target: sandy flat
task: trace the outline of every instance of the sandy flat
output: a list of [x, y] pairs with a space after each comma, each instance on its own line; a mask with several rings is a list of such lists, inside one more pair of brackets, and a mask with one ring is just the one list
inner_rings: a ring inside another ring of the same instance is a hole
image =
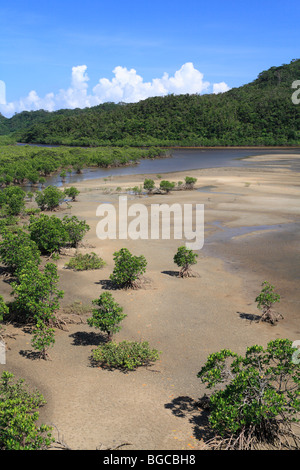
[[[299, 296], [300, 258], [299, 229], [300, 224], [299, 187], [299, 173], [290, 167], [292, 160], [298, 164], [300, 156], [282, 155], [253, 157], [253, 163], [247, 168], [218, 168], [166, 174], [162, 177], [171, 181], [183, 181], [185, 176], [195, 176], [198, 180], [194, 191], [174, 191], [167, 195], [135, 196], [125, 193], [130, 188], [142, 184], [146, 175], [121, 176], [104, 179], [84, 181], [76, 184], [81, 193], [70, 210], [64, 205], [57, 215], [72, 214], [84, 219], [91, 226], [80, 251], [94, 251], [108, 263], [103, 269], [89, 272], [74, 272], [63, 268], [70, 256], [64, 255], [57, 261], [61, 288], [66, 292], [61, 304], [61, 311], [77, 300], [87, 306], [104, 291], [113, 268], [113, 253], [125, 246], [135, 255], [144, 254], [148, 262], [146, 275], [150, 282], [143, 289], [132, 291], [113, 291], [114, 298], [122, 305], [127, 316], [115, 340], [146, 340], [161, 352], [160, 360], [151, 367], [126, 374], [118, 371], [107, 371], [91, 366], [90, 355], [101, 339], [97, 331], [86, 324], [86, 314], [82, 316], [82, 323], [68, 325], [68, 331], [56, 330], [56, 343], [51, 351], [51, 362], [31, 358], [31, 336], [26, 330], [10, 324], [7, 331], [16, 333], [16, 339], [8, 339], [7, 365], [0, 365], [0, 370], [9, 370], [39, 389], [45, 396], [47, 404], [41, 411], [41, 421], [54, 424], [69, 447], [76, 449], [93, 449], [127, 443], [126, 449], [163, 450], [201, 448], [201, 440], [205, 438], [205, 427], [201, 412], [192, 405], [207, 391], [196, 376], [209, 354], [225, 347], [242, 354], [249, 345], [257, 344], [266, 345], [268, 341], [278, 338], [300, 339], [300, 300]], [[117, 210], [120, 193], [128, 195], [128, 205], [138, 202], [150, 209], [151, 204], [205, 204], [205, 241], [194, 269], [200, 277], [185, 279], [176, 278], [177, 266], [172, 262], [176, 249], [186, 240], [98, 240], [96, 233], [97, 222], [96, 209], [100, 203], [113, 203]], [[285, 317], [275, 326], [254, 321], [259, 313], [254, 302], [264, 280], [272, 282], [282, 297], [277, 309]], [[1, 292], [7, 300], [11, 297], [9, 284], [2, 277]]]

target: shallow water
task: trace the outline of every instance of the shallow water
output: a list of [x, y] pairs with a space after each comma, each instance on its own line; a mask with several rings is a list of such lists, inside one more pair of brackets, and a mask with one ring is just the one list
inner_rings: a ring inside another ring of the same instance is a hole
[[[274, 150], [250, 149], [177, 149], [172, 151], [172, 156], [168, 158], [143, 159], [138, 163], [134, 165], [107, 169], [101, 168], [84, 168], [81, 174], [72, 173], [66, 176], [65, 184], [75, 184], [82, 181], [100, 178], [108, 178], [112, 176], [126, 175], [149, 174], [157, 175], [172, 172], [186, 171], [190, 170], [223, 167], [243, 167], [253, 165], [247, 158], [249, 156], [275, 154], [296, 154], [300, 154], [300, 149], [293, 150], [279, 149]], [[62, 186], [62, 181], [60, 175], [51, 175], [47, 180], [46, 185]], [[29, 191], [31, 186], [24, 188]], [[258, 163], [257, 165], [267, 165], [267, 163], [262, 164]], [[280, 161], [274, 164], [280, 165]]]
[[225, 227], [220, 221], [216, 221], [211, 224], [221, 230], [219, 230], [213, 234], [207, 237], [204, 244], [209, 245], [218, 242], [227, 242], [233, 239], [233, 238], [259, 231], [273, 230], [277, 230], [284, 227], [290, 226], [294, 226], [294, 223], [288, 224], [261, 225], [257, 226]]
[[[203, 252], [211, 256], [216, 256], [221, 258], [230, 264], [236, 262], [238, 266], [242, 266], [248, 271], [268, 273], [272, 277], [277, 277], [282, 281], [299, 282], [300, 278], [300, 222], [298, 221], [283, 224], [235, 227], [227, 227], [217, 221], [210, 224], [220, 229], [210, 235], [206, 235], [203, 248]], [[259, 237], [240, 237], [254, 232], [259, 233]], [[293, 293], [297, 297], [299, 303], [298, 284], [297, 291]]]

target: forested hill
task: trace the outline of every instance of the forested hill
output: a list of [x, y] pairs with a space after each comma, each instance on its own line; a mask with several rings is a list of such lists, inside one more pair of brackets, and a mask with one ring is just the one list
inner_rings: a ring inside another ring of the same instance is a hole
[[10, 119], [0, 118], [0, 133], [14, 132], [16, 137], [22, 142], [88, 146], [107, 145], [147, 146], [151, 145], [164, 146], [243, 146], [262, 145], [271, 146], [300, 145], [300, 106], [293, 103], [291, 98], [295, 90], [291, 88], [293, 82], [300, 79], [300, 59], [278, 67], [273, 67], [259, 74], [258, 78], [251, 83], [219, 95], [170, 95], [163, 97], [153, 97], [137, 103], [127, 104], [121, 103], [117, 104], [107, 103], [90, 108], [49, 112], [41, 111], [20, 113]]

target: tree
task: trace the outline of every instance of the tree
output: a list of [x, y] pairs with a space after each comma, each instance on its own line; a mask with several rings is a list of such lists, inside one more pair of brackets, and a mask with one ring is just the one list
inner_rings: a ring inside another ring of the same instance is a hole
[[5, 188], [1, 191], [0, 196], [0, 206], [8, 216], [15, 216], [20, 214], [23, 210], [25, 206], [25, 202], [26, 192], [21, 189], [20, 187], [16, 186], [12, 186]]
[[176, 254], [175, 254], [173, 259], [176, 264], [181, 268], [179, 273], [179, 277], [190, 277], [194, 275], [191, 269], [191, 265], [193, 265], [197, 263], [196, 258], [199, 256], [191, 250], [185, 247], [186, 246], [182, 246], [180, 247], [179, 247]]
[[261, 321], [269, 322], [273, 324], [277, 322], [281, 318], [283, 318], [281, 314], [273, 311], [272, 308], [273, 304], [280, 301], [280, 295], [274, 292], [274, 286], [267, 281], [262, 282], [262, 289], [260, 293], [256, 298], [257, 306], [263, 312], [261, 317]]
[[115, 265], [113, 272], [110, 277], [113, 283], [119, 288], [138, 288], [140, 284], [140, 279], [141, 275], [145, 272], [147, 263], [146, 259], [143, 255], [139, 256], [133, 256], [127, 248], [123, 248], [119, 251], [114, 253], [114, 257]]
[[80, 193], [80, 191], [75, 187], [65, 188], [64, 193], [69, 197], [71, 197], [73, 202], [77, 201], [76, 200], [76, 195], [77, 197]]
[[97, 305], [100, 308], [92, 310], [92, 317], [87, 319], [88, 326], [93, 326], [97, 328], [106, 333], [109, 341], [112, 339], [112, 335], [120, 330], [122, 328], [118, 324], [127, 316], [123, 312], [123, 308], [119, 306], [119, 304], [114, 301], [112, 294], [108, 292], [104, 292], [104, 293], [100, 295], [99, 299], [94, 300], [93, 304]]
[[76, 216], [68, 217], [70, 216], [64, 216], [62, 220], [63, 226], [67, 232], [68, 234], [69, 241], [72, 247], [77, 247], [79, 243], [83, 238], [85, 234], [90, 228], [88, 224], [84, 221], [80, 221]]
[[0, 450], [41, 450], [49, 448], [54, 439], [51, 435], [52, 428], [43, 424], [39, 426], [37, 424], [39, 417], [39, 408], [45, 404], [46, 402], [42, 394], [38, 391], [31, 392], [24, 383], [24, 380], [19, 380], [13, 383], [14, 375], [4, 370], [1, 377], [0, 386]]
[[[295, 435], [292, 429], [292, 424], [297, 418], [297, 414], [300, 410], [300, 371], [299, 364], [292, 360], [295, 349], [289, 339], [277, 339], [268, 343], [267, 348], [256, 345], [247, 348], [246, 353], [244, 357], [226, 349], [209, 355], [206, 363], [197, 375], [208, 388], [218, 387], [217, 391], [210, 396], [209, 403], [210, 411], [209, 422], [216, 435], [210, 443], [213, 448], [230, 449], [248, 449], [261, 448], [266, 445], [277, 449], [291, 446], [300, 449], [300, 437]], [[225, 383], [225, 387], [220, 390], [219, 384]]]
[[69, 234], [67, 229], [65, 225], [62, 220], [54, 215], [50, 216], [42, 214], [38, 217], [32, 216], [30, 217], [29, 230], [31, 239], [36, 243], [40, 251], [44, 254], [51, 254], [54, 252], [59, 252], [62, 247], [66, 246], [69, 241]]
[[60, 174], [61, 179], [62, 177], [62, 182], [64, 182], [66, 177], [66, 170], [62, 170]]
[[33, 261], [37, 266], [40, 262], [40, 252], [36, 243], [31, 239], [29, 234], [24, 231], [20, 228], [13, 232], [5, 229], [2, 233], [2, 240], [0, 243], [0, 258], [2, 263], [14, 274], [18, 271], [23, 268], [28, 261]]
[[175, 183], [166, 180], [162, 180], [160, 183], [160, 189], [168, 193], [175, 187]]
[[9, 313], [9, 308], [4, 300], [2, 295], [0, 295], [0, 341], [3, 340], [4, 336], [3, 332], [3, 328], [1, 324], [5, 319], [6, 315], [7, 317]]
[[40, 209], [44, 211], [45, 210], [52, 211], [57, 208], [64, 198], [64, 193], [56, 187], [54, 186], [49, 186], [44, 189], [44, 191], [39, 191], [36, 195], [35, 200]]
[[191, 177], [187, 177], [189, 176], [185, 177], [185, 187], [188, 189], [192, 189], [194, 188], [194, 184], [197, 182], [197, 178]]
[[[9, 311], [9, 308], [5, 302], [2, 295], [0, 295], [0, 322], [3, 322], [4, 318], [8, 315]], [[0, 328], [1, 330], [1, 326]]]
[[33, 337], [31, 343], [34, 349], [36, 349], [39, 353], [40, 358], [45, 360], [49, 358], [48, 350], [55, 342], [54, 334], [55, 330], [47, 325], [42, 321], [38, 320], [35, 327], [33, 331]]
[[64, 297], [64, 292], [58, 289], [59, 277], [57, 273], [57, 266], [53, 263], [45, 263], [44, 271], [40, 271], [38, 267], [34, 264], [29, 263], [19, 272], [18, 282], [12, 282], [12, 294], [15, 298], [12, 308], [19, 320], [24, 322], [33, 321], [37, 324], [40, 321], [49, 326], [55, 323], [55, 313], [59, 308], [59, 300]]
[[35, 170], [31, 170], [27, 175], [27, 178], [29, 182], [33, 185], [37, 184], [40, 178], [40, 176], [39, 172]]
[[150, 179], [145, 179], [144, 182], [144, 189], [151, 193], [155, 187], [155, 183], [154, 180]]

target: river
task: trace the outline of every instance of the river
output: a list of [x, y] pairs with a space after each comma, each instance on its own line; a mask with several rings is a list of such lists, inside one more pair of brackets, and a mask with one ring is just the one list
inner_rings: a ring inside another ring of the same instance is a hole
[[[112, 168], [84, 168], [81, 174], [72, 173], [67, 175], [64, 184], [73, 185], [81, 181], [120, 175], [147, 174], [157, 175], [172, 172], [221, 167], [243, 167], [253, 165], [247, 158], [249, 156], [275, 154], [300, 154], [300, 149], [258, 149], [171, 149], [172, 156], [168, 158], [142, 159], [135, 165]], [[46, 185], [62, 186], [61, 178], [58, 174], [54, 174], [47, 178]], [[293, 162], [294, 166], [298, 163]], [[30, 185], [29, 187], [24, 189], [30, 189]], [[280, 165], [280, 162], [275, 163]]]

